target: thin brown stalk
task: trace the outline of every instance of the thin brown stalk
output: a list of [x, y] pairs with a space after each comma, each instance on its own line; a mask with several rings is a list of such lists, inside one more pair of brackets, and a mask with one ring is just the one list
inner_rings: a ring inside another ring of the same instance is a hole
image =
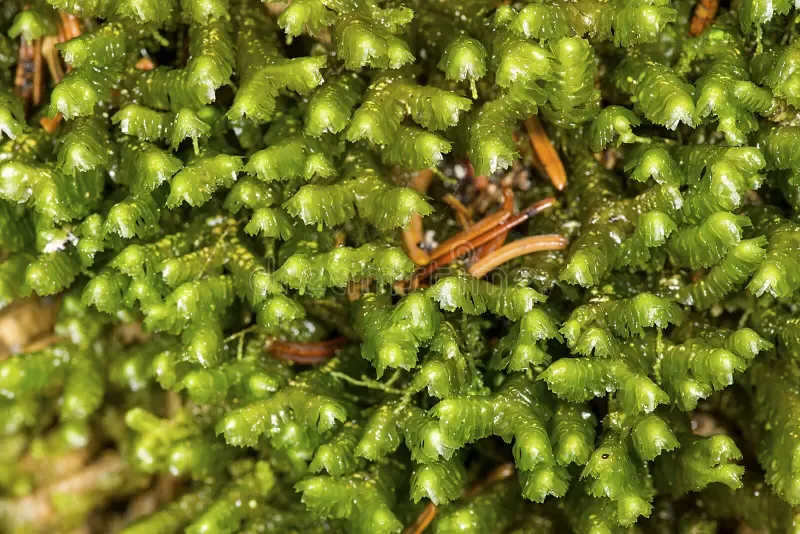
[[42, 350], [67, 339], [65, 336], [55, 334], [51, 334], [36, 339], [25, 347], [22, 352], [27, 353], [37, 352]]
[[442, 199], [455, 213], [460, 225], [465, 229], [470, 228], [473, 224], [471, 211], [457, 198], [451, 194], [446, 194]]
[[555, 188], [561, 192], [566, 187], [567, 179], [565, 168], [556, 150], [552, 144], [546, 132], [537, 117], [533, 116], [525, 120], [525, 125], [529, 135], [532, 147], [537, 158], [542, 165], [546, 174]]
[[408, 255], [416, 265], [421, 266], [427, 265], [430, 261], [430, 256], [426, 251], [419, 247], [419, 243], [423, 241], [424, 237], [424, 229], [421, 215], [414, 213], [407, 228], [402, 231], [403, 240]]
[[434, 173], [431, 169], [425, 169], [420, 171], [409, 181], [408, 186], [414, 189], [422, 194], [426, 193], [433, 179]]
[[[522, 212], [503, 221], [499, 224], [474, 237], [471, 241], [464, 243], [460, 247], [452, 248], [450, 252], [430, 263], [412, 280], [412, 288], [418, 287], [420, 283], [429, 277], [433, 272], [485, 244], [526, 221], [541, 211], [555, 204], [556, 200], [552, 197], [548, 197], [532, 205]], [[479, 226], [479, 221], [470, 231]]]
[[692, 37], [700, 35], [715, 19], [719, 8], [719, 0], [700, 0], [695, 7], [693, 13], [690, 23], [690, 28], [689, 33]]
[[[423, 241], [424, 235], [424, 231], [421, 214], [414, 213], [411, 218], [409, 225], [402, 232], [403, 240], [409, 257], [419, 266], [427, 265], [430, 260], [428, 253], [419, 247], [419, 243]], [[429, 169], [425, 169], [416, 174], [409, 182], [409, 186], [421, 194], [425, 194], [432, 180], [434, 173]]]
[[474, 239], [509, 219], [510, 213], [503, 211], [499, 211], [482, 219], [466, 230], [457, 234], [446, 240], [430, 253], [430, 260], [434, 261], [451, 254], [455, 251], [471, 244]]
[[58, 56], [58, 52], [55, 46], [58, 42], [57, 38], [53, 36], [47, 36], [42, 39], [42, 55], [47, 65], [51, 80], [55, 83], [59, 83], [64, 78], [64, 73]]
[[[508, 230], [498, 235], [497, 237], [478, 248], [475, 253], [475, 257], [479, 259], [493, 252], [504, 244], [508, 236]], [[510, 214], [513, 213], [514, 205], [514, 197], [513, 190], [509, 187], [503, 187], [503, 201], [502, 210]]]
[[27, 110], [30, 101], [33, 88], [32, 79], [34, 55], [34, 48], [32, 44], [24, 39], [22, 39], [19, 49], [14, 83], [15, 93], [24, 101]]
[[492, 485], [509, 478], [515, 474], [515, 467], [513, 463], [507, 462], [496, 467], [489, 471], [486, 476], [471, 487], [465, 494], [465, 498], [470, 498], [480, 493]]
[[404, 529], [403, 534], [419, 534], [423, 533], [435, 518], [438, 512], [438, 507], [433, 502], [429, 502], [423, 509], [419, 516], [414, 521], [414, 522]]
[[41, 102], [43, 87], [43, 67], [42, 44], [42, 39], [38, 39], [34, 41], [33, 48], [33, 60], [34, 64], [33, 77], [33, 84], [32, 101], [34, 106], [38, 106]]
[[64, 37], [66, 41], [82, 35], [82, 31], [79, 19], [73, 15], [63, 12], [59, 12], [64, 30]]
[[470, 266], [468, 273], [474, 277], [481, 278], [494, 269], [503, 264], [518, 257], [533, 253], [542, 251], [563, 250], [568, 244], [568, 240], [562, 236], [556, 235], [541, 235], [519, 239], [500, 248], [482, 258]]
[[302, 342], [274, 341], [269, 347], [269, 351], [277, 358], [283, 360], [306, 365], [321, 363], [329, 359], [335, 355], [338, 350], [345, 346], [349, 341], [343, 336], [320, 342]]

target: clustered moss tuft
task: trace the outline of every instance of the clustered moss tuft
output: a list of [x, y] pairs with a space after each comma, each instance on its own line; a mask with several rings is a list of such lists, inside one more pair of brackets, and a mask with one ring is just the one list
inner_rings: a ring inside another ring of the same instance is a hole
[[742, 0], [720, 7], [717, 0], [566, 0], [503, 2], [491, 0], [3, 0], [0, 9], [0, 532], [243, 533], [556, 533], [797, 531], [800, 493], [800, 14], [789, 0]]

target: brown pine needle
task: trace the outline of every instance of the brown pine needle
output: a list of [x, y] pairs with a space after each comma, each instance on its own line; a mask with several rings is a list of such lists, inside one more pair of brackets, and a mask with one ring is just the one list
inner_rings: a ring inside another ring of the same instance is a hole
[[421, 215], [414, 213], [408, 226], [402, 233], [405, 246], [408, 255], [416, 265], [421, 266], [427, 265], [430, 261], [430, 257], [428, 253], [419, 247], [419, 243], [423, 241], [424, 237], [424, 229]]
[[319, 342], [301, 342], [275, 341], [270, 345], [268, 350], [277, 358], [283, 360], [305, 365], [317, 364], [326, 361], [335, 355], [337, 351], [347, 344], [348, 340], [344, 337], [339, 337], [328, 340]]
[[465, 493], [465, 497], [470, 498], [480, 493], [490, 486], [509, 478], [515, 474], [515, 467], [513, 463], [508, 462], [498, 466], [493, 469], [482, 479], [475, 484]]
[[32, 44], [22, 39], [19, 49], [14, 84], [15, 88], [15, 92], [25, 104], [26, 110], [30, 102], [33, 87], [32, 82], [32, 78], [34, 55], [34, 48]]
[[[438, 269], [450, 263], [456, 259], [474, 250], [496, 238], [497, 236], [509, 231], [515, 227], [521, 224], [541, 211], [555, 204], [556, 200], [552, 197], [548, 197], [532, 205], [522, 212], [514, 216], [508, 218], [492, 228], [484, 229], [484, 233], [478, 235], [470, 241], [461, 243], [459, 247], [451, 248], [449, 252], [428, 264], [425, 269], [413, 277], [411, 285], [413, 289]], [[467, 232], [471, 232], [482, 223], [479, 222]]]
[[457, 234], [446, 240], [430, 253], [431, 262], [453, 253], [455, 251], [466, 246], [471, 246], [472, 241], [477, 237], [481, 235], [507, 220], [510, 216], [510, 213], [503, 211], [499, 211], [482, 219], [473, 225], [468, 229]]
[[[421, 266], [427, 265], [431, 260], [427, 252], [419, 247], [419, 243], [423, 241], [424, 237], [424, 229], [421, 215], [414, 213], [408, 226], [402, 232], [403, 239], [408, 255], [416, 265]], [[408, 186], [420, 193], [425, 195], [434, 175], [433, 171], [429, 169], [425, 169], [416, 174], [410, 181]]]
[[434, 173], [431, 169], [425, 169], [418, 172], [409, 182], [408, 186], [414, 189], [422, 194], [426, 193], [433, 179]]
[[566, 187], [567, 181], [566, 172], [563, 164], [558, 154], [537, 117], [533, 116], [525, 120], [525, 126], [529, 134], [531, 144], [537, 158], [542, 165], [548, 177], [553, 185], [557, 190], [562, 191]]
[[474, 277], [481, 278], [497, 267], [515, 258], [536, 252], [542, 251], [563, 250], [568, 244], [567, 238], [557, 235], [542, 235], [540, 236], [533, 236], [517, 240], [502, 247], [489, 254], [470, 266], [468, 273]]
[[[508, 231], [507, 231], [500, 234], [495, 238], [476, 250], [475, 257], [477, 258], [481, 258], [492, 252], [504, 244], [508, 236]], [[510, 214], [513, 213], [514, 205], [514, 197], [513, 190], [509, 187], [503, 187], [503, 201], [502, 210]]]
[[58, 83], [64, 78], [64, 72], [60, 63], [57, 50], [55, 46], [58, 42], [57, 38], [53, 36], [47, 36], [42, 39], [42, 54], [44, 59], [47, 64], [50, 76], [53, 83]]
[[[463, 498], [468, 499], [477, 495], [492, 485], [506, 479], [511, 477], [515, 472], [514, 464], [508, 462], [493, 469], [482, 479], [478, 481], [463, 494]], [[422, 534], [432, 522], [438, 513], [438, 507], [430, 501], [413, 523], [404, 529], [402, 534]]]
[[34, 106], [38, 106], [41, 102], [43, 87], [43, 72], [42, 39], [38, 39], [34, 41], [33, 50], [34, 48], [33, 55], [34, 66], [33, 75], [33, 86], [32, 101]]
[[[58, 83], [64, 78], [64, 72], [55, 45], [62, 39], [63, 29], [59, 24], [60, 36], [57, 38], [53, 36], [47, 36], [42, 39], [42, 56], [47, 64], [50, 77], [53, 83]], [[58, 113], [53, 118], [45, 117], [40, 118], [39, 122], [43, 129], [49, 133], [54, 133], [63, 119], [62, 114]]]
[[450, 208], [454, 210], [460, 225], [465, 229], [470, 228], [473, 224], [471, 211], [457, 198], [451, 194], [446, 194], [442, 199]]
[[403, 534], [419, 534], [423, 533], [435, 518], [438, 512], [438, 507], [433, 502], [429, 502], [420, 514], [414, 521], [414, 522], [404, 529]]
[[719, 0], [700, 0], [694, 8], [693, 15], [691, 19], [689, 32], [691, 36], [698, 36], [714, 21], [719, 7]]
[[73, 15], [62, 12], [59, 12], [63, 28], [64, 26], [64, 37], [66, 41], [82, 35], [82, 31], [79, 19]]

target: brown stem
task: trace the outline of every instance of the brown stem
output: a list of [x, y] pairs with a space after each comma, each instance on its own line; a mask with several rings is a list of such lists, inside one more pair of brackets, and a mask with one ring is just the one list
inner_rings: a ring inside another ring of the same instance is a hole
[[38, 106], [41, 102], [43, 87], [43, 72], [42, 39], [36, 39], [34, 43], [33, 59], [34, 63], [33, 78], [33, 95], [32, 100], [34, 106]]
[[414, 189], [418, 192], [422, 194], [426, 193], [432, 181], [434, 174], [431, 169], [425, 169], [420, 171], [409, 181], [408, 186]]
[[409, 225], [402, 233], [404, 242], [408, 255], [416, 265], [421, 266], [427, 265], [430, 261], [430, 255], [424, 250], [417, 245], [424, 239], [424, 232], [422, 218], [418, 213], [413, 213]]
[[494, 468], [482, 479], [473, 485], [465, 494], [465, 498], [470, 498], [480, 493], [490, 486], [494, 484], [509, 478], [515, 474], [515, 467], [513, 463], [507, 462]]
[[474, 277], [481, 278], [497, 267], [515, 258], [535, 252], [557, 250], [563, 250], [568, 244], [568, 240], [562, 236], [556, 235], [539, 235], [525, 238], [512, 242], [489, 254], [470, 266], [468, 273]]
[[14, 84], [15, 88], [15, 92], [23, 101], [27, 109], [30, 102], [32, 91], [32, 77], [34, 54], [34, 46], [23, 38], [19, 48]]
[[562, 191], [566, 186], [567, 180], [565, 168], [558, 154], [537, 117], [533, 116], [525, 120], [525, 126], [528, 131], [532, 147], [536, 156], [544, 168], [545, 172], [553, 185], [557, 190]]
[[[408, 226], [402, 233], [404, 242], [408, 255], [417, 266], [427, 265], [430, 260], [428, 253], [419, 247], [419, 243], [423, 241], [424, 237], [424, 231], [421, 214], [414, 213]], [[410, 181], [408, 185], [421, 194], [425, 194], [433, 178], [433, 171], [426, 169], [416, 174]]]
[[82, 31], [79, 19], [73, 15], [62, 12], [59, 12], [64, 30], [64, 37], [66, 41], [81, 35]]
[[270, 345], [268, 350], [277, 358], [283, 360], [306, 365], [321, 363], [331, 358], [340, 349], [348, 343], [348, 339], [343, 336], [320, 342], [299, 342], [275, 341]]
[[503, 211], [499, 211], [482, 219], [473, 225], [468, 229], [457, 234], [446, 240], [430, 253], [430, 257], [431, 261], [436, 261], [451, 254], [455, 251], [469, 245], [477, 237], [485, 233], [510, 218], [510, 213]]
[[[479, 259], [491, 253], [504, 244], [508, 236], [508, 232], [506, 231], [477, 249], [474, 256]], [[510, 214], [513, 213], [514, 205], [514, 197], [513, 190], [509, 187], [503, 187], [503, 203], [502, 210]]]
[[463, 229], [469, 229], [473, 224], [471, 211], [457, 198], [451, 194], [446, 194], [442, 199], [449, 207], [455, 211], [458, 220]]
[[433, 502], [429, 502], [420, 514], [414, 521], [414, 522], [404, 529], [403, 534], [420, 534], [425, 531], [430, 524], [435, 518], [438, 512], [438, 508]]
[[690, 24], [689, 34], [694, 37], [700, 35], [715, 19], [719, 6], [719, 0], [700, 0], [695, 7], [693, 13]]
[[[426, 279], [439, 268], [448, 264], [460, 257], [503, 234], [526, 221], [541, 211], [555, 204], [556, 200], [552, 197], [548, 197], [532, 205], [522, 212], [504, 220], [499, 224], [484, 231], [485, 233], [479, 234], [470, 241], [462, 242], [459, 247], [453, 248], [446, 254], [428, 264], [412, 281], [412, 287], [418, 287], [419, 283]], [[482, 223], [479, 222], [469, 230], [470, 232]]]
[[59, 40], [53, 36], [47, 36], [42, 39], [42, 55], [47, 65], [50, 76], [53, 83], [58, 83], [63, 79], [64, 73], [60, 63], [57, 50], [55, 46]]

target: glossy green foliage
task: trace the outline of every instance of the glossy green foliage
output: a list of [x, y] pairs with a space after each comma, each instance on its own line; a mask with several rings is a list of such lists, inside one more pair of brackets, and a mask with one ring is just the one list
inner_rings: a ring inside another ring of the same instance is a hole
[[252, 121], [263, 123], [270, 119], [275, 109], [275, 99], [281, 90], [286, 89], [303, 93], [309, 92], [322, 82], [320, 70], [326, 63], [324, 56], [287, 59], [281, 54], [275, 33], [262, 31], [266, 28], [275, 28], [274, 23], [255, 2], [243, 2], [237, 18], [236, 41], [236, 63], [240, 78], [240, 88], [228, 113], [229, 119], [236, 120], [245, 117]]
[[[800, 356], [800, 156], [798, 49], [792, 3], [755, 0], [725, 6], [698, 34], [694, 3], [656, 0], [588, 0], [495, 4], [486, 1], [260, 0], [12, 0], [0, 6], [0, 524], [14, 532], [76, 531], [98, 523], [126, 533], [417, 532], [427, 520], [429, 532], [517, 533], [715, 532], [731, 528], [789, 531], [800, 496], [796, 402]], [[463, 239], [453, 255], [438, 245], [503, 214], [489, 244]], [[559, 235], [558, 245], [518, 256], [520, 238]], [[494, 268], [486, 276], [474, 277], [476, 260]], [[25, 338], [24, 315], [42, 330]], [[546, 135], [522, 125], [536, 115]]]
[[379, 245], [366, 245], [357, 249], [340, 247], [327, 253], [312, 255], [300, 253], [289, 256], [274, 275], [276, 281], [301, 293], [322, 294], [327, 287], [343, 287], [350, 281], [360, 280], [364, 278], [373, 279], [380, 285], [398, 281], [412, 271], [413, 265], [400, 249], [393, 247], [383, 247]]
[[96, 106], [106, 103], [112, 98], [112, 91], [121, 80], [124, 62], [128, 52], [128, 35], [126, 29], [120, 24], [108, 23], [63, 45], [62, 52], [65, 61], [74, 68], [53, 90], [50, 100], [49, 115], [54, 116], [57, 112], [68, 118], [93, 116]]
[[539, 105], [546, 101], [542, 91], [537, 87], [522, 87], [515, 85], [508, 92], [485, 104], [477, 113], [471, 125], [469, 141], [471, 160], [478, 175], [490, 174], [509, 167], [518, 156], [512, 133], [513, 128], [521, 120], [536, 113]]
[[679, 264], [687, 265], [692, 268], [708, 267], [716, 264], [725, 256], [732, 247], [738, 245], [741, 240], [743, 228], [752, 224], [746, 216], [737, 216], [730, 213], [720, 211], [709, 216], [698, 225], [679, 230], [671, 236], [668, 246], [670, 253]]
[[402, 528], [402, 524], [392, 511], [392, 507], [395, 501], [395, 488], [392, 482], [394, 473], [391, 468], [377, 468], [366, 472], [360, 472], [340, 478], [325, 476], [311, 477], [297, 484], [296, 489], [302, 493], [302, 500], [311, 510], [323, 516], [346, 519], [352, 533], [390, 533], [399, 532]]
[[767, 235], [768, 243], [767, 252], [763, 260], [758, 266], [748, 286], [753, 293], [760, 296], [766, 292], [776, 297], [787, 297], [793, 294], [800, 286], [800, 279], [795, 275], [794, 267], [800, 259], [798, 252], [798, 238], [800, 238], [800, 227], [791, 221], [784, 219], [780, 214], [770, 210], [762, 210], [754, 213], [758, 218], [759, 225]]
[[724, 434], [702, 437], [695, 436], [690, 431], [690, 423], [676, 419], [671, 423], [680, 441], [680, 449], [675, 453], [662, 455], [655, 463], [655, 472], [656, 480], [665, 485], [670, 493], [676, 497], [691, 491], [699, 491], [710, 485], [714, 487], [724, 485], [733, 490], [741, 488], [744, 467], [735, 463], [742, 459], [742, 454], [731, 437]]
[[20, 100], [6, 89], [0, 95], [0, 133], [9, 138], [14, 139], [22, 133], [24, 126], [24, 111]]
[[[765, 439], [761, 444], [758, 451], [758, 459], [766, 471], [766, 480], [778, 496], [792, 504], [798, 501], [798, 490], [794, 482], [795, 474], [793, 443], [790, 434], [795, 424], [792, 417], [797, 405], [797, 392], [790, 384], [794, 371], [793, 366], [784, 364], [776, 365], [774, 361], [756, 365], [750, 376], [753, 386], [753, 411], [757, 424]], [[767, 379], [770, 386], [755, 381]]]
[[[198, 534], [206, 532], [224, 532], [237, 531], [245, 520], [256, 513], [259, 504], [263, 504], [275, 486], [275, 475], [269, 464], [262, 461], [254, 462], [245, 460], [240, 464], [234, 464], [231, 470], [234, 479], [223, 486], [214, 502], [188, 525], [185, 532], [193, 534]], [[253, 503], [245, 507], [236, 503]]]
[[184, 68], [158, 67], [149, 71], [140, 71], [131, 76], [132, 92], [139, 97], [142, 104], [153, 109], [179, 111], [183, 108], [196, 110], [215, 101], [215, 93], [219, 88], [228, 84], [233, 73], [234, 61], [234, 45], [231, 35], [232, 29], [230, 24], [221, 20], [215, 20], [203, 25], [191, 25], [189, 35], [189, 57]]
[[166, 207], [171, 209], [184, 203], [194, 207], [204, 204], [211, 199], [213, 193], [219, 188], [227, 188], [231, 187], [243, 169], [240, 158], [226, 154], [203, 154], [191, 161], [173, 176], [170, 185], [170, 194], [166, 201]]
[[433, 301], [420, 291], [407, 296], [395, 307], [390, 306], [385, 300], [377, 298], [366, 302], [363, 308], [363, 327], [365, 340], [361, 350], [363, 357], [373, 363], [380, 377], [388, 366], [409, 369], [416, 365], [419, 347], [432, 339], [441, 321], [441, 314]]
[[[566, 358], [554, 361], [540, 377], [557, 396], [571, 402], [580, 402], [615, 390], [623, 411], [631, 414], [650, 413], [660, 404], [667, 403], [670, 397], [648, 376], [658, 361], [652, 336], [647, 333], [650, 327], [664, 329], [670, 324], [680, 323], [682, 319], [681, 310], [675, 303], [648, 293], [641, 293], [631, 299], [592, 303], [576, 308], [560, 330], [572, 352], [583, 358]], [[626, 341], [634, 336], [640, 337]]]
[[634, 134], [633, 128], [642, 124], [638, 116], [629, 109], [617, 106], [607, 106], [602, 109], [592, 123], [589, 144], [590, 149], [595, 152], [599, 152], [614, 143], [620, 145], [624, 143], [649, 142], [646, 138], [639, 137]]
[[542, 108], [543, 115], [551, 122], [561, 127], [572, 128], [593, 118], [598, 111], [600, 93], [594, 87], [594, 81], [597, 73], [593, 48], [586, 39], [564, 38], [549, 45], [554, 58], [553, 74], [554, 82], [545, 82], [542, 87], [548, 94], [548, 104]]
[[684, 81], [668, 66], [647, 62], [635, 57], [628, 57], [615, 70], [615, 80], [619, 89], [630, 95], [635, 104], [634, 109], [650, 121], [672, 131], [681, 123], [691, 127], [696, 124], [698, 114], [693, 96], [693, 88]]
[[747, 32], [758, 31], [759, 28], [770, 21], [777, 15], [785, 15], [793, 8], [792, 3], [785, 0], [780, 0], [776, 2], [766, 2], [758, 0], [748, 0], [742, 4], [740, 19], [740, 24], [743, 31]]
[[671, 7], [669, 3], [659, 0], [617, 0], [607, 4], [599, 3], [592, 7], [596, 10], [593, 31], [600, 38], [612, 40], [616, 46], [628, 46], [655, 41], [668, 23], [673, 22], [676, 18], [676, 10]]
[[800, 89], [798, 75], [796, 71], [800, 57], [800, 50], [796, 42], [794, 42], [785, 47], [777, 47], [755, 58], [752, 65], [753, 75], [756, 81], [769, 87], [775, 96], [783, 99], [789, 104], [796, 107], [800, 104]]
[[756, 333], [749, 329], [733, 332], [728, 339], [717, 339], [711, 340], [691, 339], [681, 344], [666, 348], [662, 359], [659, 363], [659, 374], [660, 382], [677, 406], [682, 410], [690, 410], [695, 408], [699, 399], [707, 398], [714, 391], [728, 386], [733, 383], [735, 373], [744, 371], [758, 352], [772, 348], [772, 344], [759, 337]]
[[318, 443], [320, 434], [327, 432], [344, 421], [352, 407], [345, 397], [345, 393], [339, 380], [330, 375], [330, 371], [349, 363], [342, 360], [332, 360], [325, 367], [298, 375], [292, 381], [265, 400], [257, 401], [227, 413], [216, 425], [217, 433], [223, 435], [229, 445], [242, 447], [255, 445], [260, 435], [265, 434], [277, 449], [294, 447], [307, 451]]
[[353, 109], [360, 99], [365, 88], [362, 79], [353, 75], [344, 75], [339, 78], [326, 82], [312, 94], [306, 111], [305, 128], [307, 134], [318, 137], [325, 133], [338, 133], [344, 130], [350, 119]]
[[592, 195], [579, 195], [575, 200], [579, 202], [581, 219], [586, 222], [586, 227], [579, 237], [570, 244], [568, 261], [559, 276], [564, 281], [586, 287], [596, 284], [605, 276], [618, 260], [619, 248], [611, 244], [622, 242], [627, 236], [630, 228], [624, 224], [626, 219], [619, 216], [620, 208], [625, 209], [619, 202], [619, 187], [612, 174], [601, 167], [593, 158], [583, 157], [577, 162], [572, 180], [581, 189], [592, 190]]
[[687, 46], [683, 60], [687, 62], [698, 60], [710, 60], [710, 64], [705, 72], [695, 83], [698, 116], [702, 119], [717, 120], [719, 131], [725, 134], [726, 140], [733, 146], [747, 143], [746, 135], [757, 129], [756, 113], [765, 114], [771, 109], [773, 102], [772, 96], [768, 90], [756, 86], [750, 79], [746, 63], [743, 59], [733, 35], [720, 30], [708, 32]]

